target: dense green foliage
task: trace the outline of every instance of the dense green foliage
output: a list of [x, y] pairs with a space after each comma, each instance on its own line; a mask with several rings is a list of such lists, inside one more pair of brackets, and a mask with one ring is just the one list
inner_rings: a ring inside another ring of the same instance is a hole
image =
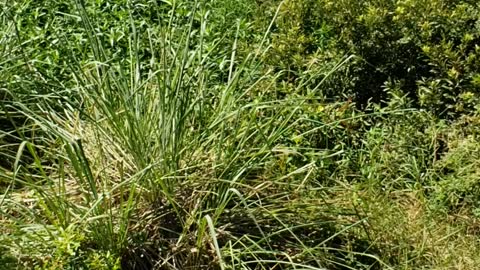
[[0, 269], [416, 269], [474, 269], [480, 262], [479, 225], [480, 219], [480, 4], [473, 0], [337, 0], [236, 1], [226, 0], [179, 1], [155, 0], [0, 1]]
[[359, 105], [365, 105], [370, 99], [375, 102], [386, 101], [390, 92], [400, 95], [406, 94], [416, 103], [416, 107], [426, 109], [442, 117], [462, 115], [466, 113], [478, 113], [479, 75], [480, 8], [477, 1], [447, 1], [443, 0], [427, 1], [354, 1], [302, 0], [300, 1], [287, 1], [280, 16], [278, 30], [274, 35], [273, 65], [289, 69], [295, 73], [310, 69], [312, 65], [325, 66], [325, 61], [339, 59], [345, 54], [352, 54], [357, 56], [335, 79], [327, 94], [331, 96], [342, 95], [353, 95]]

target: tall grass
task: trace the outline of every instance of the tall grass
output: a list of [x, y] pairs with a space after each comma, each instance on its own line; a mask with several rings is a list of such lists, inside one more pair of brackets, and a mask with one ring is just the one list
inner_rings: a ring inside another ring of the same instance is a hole
[[[360, 112], [352, 101], [338, 102], [321, 97], [332, 82], [332, 75], [356, 58], [348, 55], [333, 64], [331, 70], [320, 68], [294, 74], [290, 70], [273, 72], [261, 61], [269, 56], [271, 34], [278, 25], [275, 20], [280, 9], [277, 5], [266, 30], [244, 41], [245, 22], [227, 26], [219, 24], [221, 14], [212, 14], [220, 3], [176, 1], [162, 1], [156, 18], [149, 18], [149, 24], [136, 17], [140, 4], [128, 1], [121, 26], [124, 43], [111, 41], [101, 26], [103, 21], [91, 2], [76, 0], [71, 14], [62, 11], [73, 30], [57, 38], [64, 60], [40, 66], [33, 56], [36, 48], [17, 31], [19, 17], [11, 8], [3, 11], [0, 45], [0, 125], [0, 269], [194, 269], [414, 269], [458, 265], [474, 265], [476, 240], [469, 220], [458, 222], [468, 208], [474, 210], [478, 161], [471, 159], [479, 154], [476, 137], [475, 118], [468, 118], [449, 131], [448, 125], [428, 113], [413, 109], [407, 96], [395, 96], [384, 106], [369, 104], [367, 110]], [[455, 263], [445, 253], [458, 254], [471, 248], [461, 263]], [[236, 7], [234, 13], [253, 13], [224, 0], [226, 9]], [[281, 81], [293, 74], [295, 81]], [[52, 77], [52, 71], [62, 72]]]
[[[208, 13], [195, 3], [183, 21], [188, 23], [181, 27], [176, 14], [177, 4], [172, 4], [169, 18], [155, 30], [138, 34], [132, 15], [127, 59], [114, 58], [105, 48], [91, 16], [81, 1], [76, 3], [92, 53], [83, 57], [88, 62], [80, 61], [72, 54], [69, 61], [77, 85], [68, 94], [77, 101], [65, 103], [63, 112], [44, 105], [34, 109], [24, 103], [18, 103], [18, 112], [48, 135], [51, 159], [46, 166], [34, 142], [24, 141], [20, 144], [12, 173], [4, 174], [9, 181], [23, 185], [27, 193], [24, 200], [15, 197], [8, 189], [2, 198], [2, 210], [10, 235], [4, 245], [25, 265], [40, 265], [44, 267], [71, 267], [87, 263], [96, 264], [100, 255], [107, 268], [146, 269], [153, 267], [174, 269], [191, 267], [252, 268], [286, 265], [296, 268], [303, 266], [290, 260], [280, 261], [277, 253], [266, 249], [275, 235], [288, 231], [299, 245], [306, 247], [289, 226], [276, 217], [280, 227], [266, 235], [254, 214], [256, 208], [275, 216], [273, 212], [260, 206], [261, 199], [255, 199], [264, 184], [251, 180], [276, 154], [275, 150], [284, 134], [291, 133], [296, 122], [293, 117], [303, 102], [297, 104], [287, 101], [251, 103], [250, 92], [259, 85], [270, 85], [266, 76], [254, 76], [258, 52], [240, 60], [236, 58], [236, 39], [233, 43], [230, 57], [224, 60], [229, 67], [227, 82], [220, 84], [210, 79], [217, 72], [211, 69], [211, 58], [204, 41]], [[224, 219], [235, 208], [247, 215], [260, 235], [218, 239], [232, 225]], [[33, 157], [34, 174], [24, 173], [20, 162], [26, 153]], [[150, 57], [145, 59], [139, 44], [139, 39], [148, 40]], [[84, 256], [79, 262], [73, 258], [78, 254]], [[310, 251], [306, 251], [308, 256], [316, 256]], [[13, 238], [22, 240], [13, 244]]]

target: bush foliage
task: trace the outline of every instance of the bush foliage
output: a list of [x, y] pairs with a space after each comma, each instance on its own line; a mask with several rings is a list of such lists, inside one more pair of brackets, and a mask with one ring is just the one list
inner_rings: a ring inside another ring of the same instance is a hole
[[341, 78], [336, 77], [330, 89], [323, 90], [330, 96], [353, 95], [359, 104], [366, 105], [369, 100], [376, 102], [384, 102], [388, 100], [388, 91], [400, 90], [400, 94], [409, 96], [415, 103], [418, 108], [423, 108], [443, 117], [473, 113], [478, 113], [479, 77], [480, 5], [475, 1], [448, 1], [444, 0], [426, 1], [354, 1], [302, 0], [300, 1], [287, 1], [282, 8], [272, 40], [273, 46], [271, 64], [279, 68], [291, 70], [294, 74], [307, 70], [316, 62], [323, 67], [328, 60], [340, 59], [344, 55], [354, 55], [358, 57], [343, 69]]

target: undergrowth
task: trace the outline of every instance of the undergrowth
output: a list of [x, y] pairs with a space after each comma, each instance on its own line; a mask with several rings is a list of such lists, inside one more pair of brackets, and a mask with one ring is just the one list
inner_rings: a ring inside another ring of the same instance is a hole
[[[439, 45], [432, 40], [437, 34], [430, 27], [420, 36], [415, 19], [431, 26], [450, 16], [452, 24], [477, 27], [478, 15], [469, 1], [456, 1], [451, 6], [439, 0], [429, 7], [422, 1], [368, 1], [357, 6], [351, 1], [334, 2], [320, 0], [278, 1], [61, 1], [1, 1], [0, 74], [0, 269], [474, 269], [480, 263], [479, 226], [479, 124], [475, 60], [478, 47], [471, 44], [478, 36], [462, 32], [474, 29], [440, 30], [442, 39]], [[417, 8], [437, 15], [429, 20], [405, 11]], [[434, 61], [439, 54], [449, 59], [444, 64]], [[398, 54], [406, 47], [415, 54]], [[341, 18], [333, 10], [349, 15]], [[464, 60], [460, 52], [470, 53]]]

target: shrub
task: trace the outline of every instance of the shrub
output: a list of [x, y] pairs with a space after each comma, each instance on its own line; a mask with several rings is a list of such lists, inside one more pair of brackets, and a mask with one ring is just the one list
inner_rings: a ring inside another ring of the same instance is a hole
[[343, 54], [353, 54], [359, 57], [342, 70], [343, 79], [335, 78], [335, 84], [328, 84], [331, 89], [322, 89], [331, 96], [339, 96], [346, 93], [355, 97], [358, 104], [366, 105], [368, 100], [379, 102], [388, 101], [386, 82], [393, 82], [415, 101], [416, 106], [427, 109], [441, 116], [478, 112], [478, 96], [480, 92], [480, 48], [477, 44], [480, 40], [480, 18], [479, 5], [473, 1], [420, 0], [368, 1], [344, 0], [340, 1], [320, 0], [303, 0], [299, 1], [286, 1], [278, 20], [276, 32], [272, 35], [273, 53], [277, 57], [271, 57], [269, 64], [281, 68], [291, 69], [297, 73], [306, 71], [313, 59], [322, 62], [339, 60]]

